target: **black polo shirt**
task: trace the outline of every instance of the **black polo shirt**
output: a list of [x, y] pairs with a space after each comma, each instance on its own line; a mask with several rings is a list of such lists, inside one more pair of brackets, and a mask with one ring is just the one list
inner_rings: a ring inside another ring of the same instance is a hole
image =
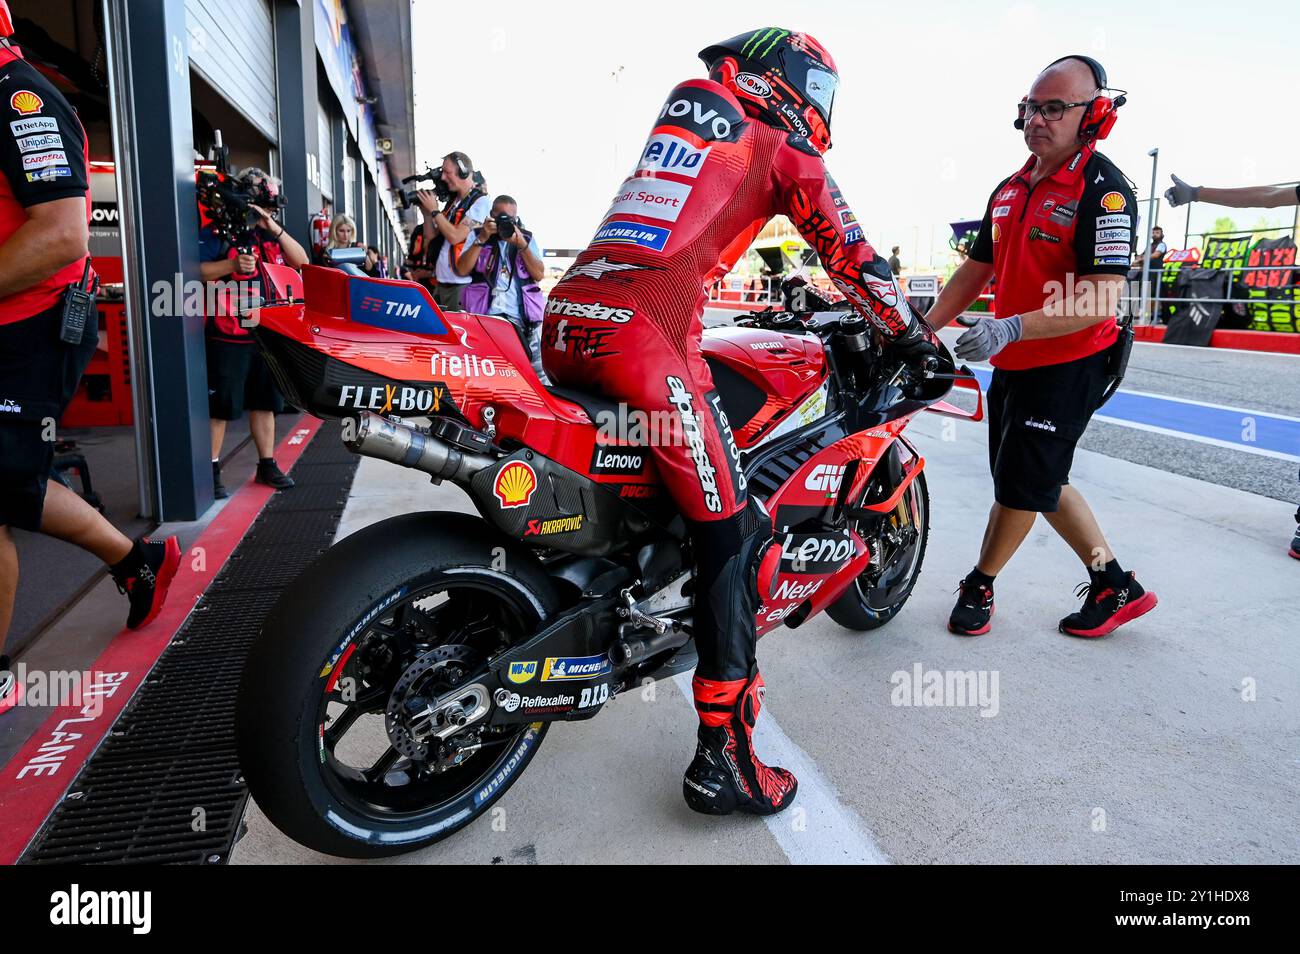
[[[87, 220], [91, 209], [88, 180], [88, 151], [85, 133], [71, 105], [47, 79], [23, 59], [20, 50], [0, 48], [0, 176], [0, 244], [29, 220], [26, 209], [45, 202], [72, 197], [85, 197]], [[66, 286], [82, 279], [84, 258], [21, 291], [0, 299], [0, 326], [37, 315], [57, 303]]]
[[[1041, 309], [1053, 295], [1073, 296], [1073, 280], [1089, 274], [1127, 275], [1132, 258], [1137, 212], [1136, 199], [1127, 179], [1111, 161], [1090, 147], [1084, 147], [1056, 173], [1030, 187], [1030, 176], [1037, 158], [1031, 156], [1021, 169], [998, 185], [990, 198], [977, 238], [968, 255], [973, 260], [994, 264], [996, 279], [994, 312], [1000, 318]], [[1118, 332], [1113, 322], [1103, 321], [1070, 335], [1011, 343], [990, 361], [995, 367], [1017, 370], [1066, 362], [1091, 355], [1112, 345]]]

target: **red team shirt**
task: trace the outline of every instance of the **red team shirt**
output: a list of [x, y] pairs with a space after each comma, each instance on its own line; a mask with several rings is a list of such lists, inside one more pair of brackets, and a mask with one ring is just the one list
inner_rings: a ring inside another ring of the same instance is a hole
[[[1131, 265], [1137, 202], [1125, 176], [1107, 158], [1086, 146], [1066, 165], [1031, 188], [1029, 182], [1035, 160], [1032, 156], [1019, 171], [998, 185], [991, 196], [970, 259], [995, 265], [996, 282], [994, 306], [997, 318], [1043, 309], [1054, 291], [1071, 297], [1073, 279], [1092, 274], [1126, 275]], [[1116, 340], [1117, 328], [1113, 321], [1103, 321], [1075, 333], [1059, 337], [1013, 342], [991, 359], [991, 365], [1008, 370], [1019, 370], [1076, 360], [1104, 350]]]

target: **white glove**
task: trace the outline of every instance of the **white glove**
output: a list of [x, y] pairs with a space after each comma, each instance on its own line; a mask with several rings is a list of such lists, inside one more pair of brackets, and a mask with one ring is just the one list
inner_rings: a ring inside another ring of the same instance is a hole
[[1179, 179], [1176, 175], [1170, 174], [1175, 185], [1165, 191], [1165, 199], [1174, 207], [1198, 200], [1199, 187], [1192, 186]]
[[962, 360], [981, 361], [987, 360], [1001, 351], [1009, 344], [1021, 339], [1023, 329], [1021, 316], [1017, 314], [1004, 318], [997, 318], [984, 316], [974, 319], [966, 331], [956, 340], [955, 355]]

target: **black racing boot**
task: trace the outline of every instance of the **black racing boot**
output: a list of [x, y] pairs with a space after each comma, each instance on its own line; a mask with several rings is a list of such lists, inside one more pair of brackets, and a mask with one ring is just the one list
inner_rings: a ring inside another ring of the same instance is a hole
[[693, 683], [695, 703], [700, 719], [696, 755], [685, 775], [682, 791], [689, 807], [704, 814], [725, 815], [737, 810], [770, 815], [790, 805], [798, 783], [789, 771], [765, 766], [752, 751], [752, 731], [760, 709], [763, 684], [755, 662], [758, 566], [772, 536], [771, 519], [757, 502], [750, 500], [745, 508], [726, 520], [690, 523], [696, 563], [696, 589], [693, 630], [700, 661]]
[[295, 486], [294, 480], [281, 471], [273, 458], [259, 459], [255, 478], [256, 482], [271, 486], [277, 490], [287, 489]]
[[752, 734], [762, 703], [764, 684], [760, 674], [752, 678], [718, 682], [695, 676], [692, 683], [695, 704], [700, 720], [695, 757], [684, 775], [683, 793], [689, 808], [704, 814], [727, 815], [738, 809], [752, 814], [769, 815], [782, 811], [792, 803], [797, 790], [797, 780], [789, 770], [765, 765], [753, 751]]

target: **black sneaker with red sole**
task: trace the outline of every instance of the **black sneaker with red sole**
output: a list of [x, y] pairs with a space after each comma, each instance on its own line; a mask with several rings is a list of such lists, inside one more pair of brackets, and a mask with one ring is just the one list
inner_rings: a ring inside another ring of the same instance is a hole
[[127, 595], [130, 602], [127, 628], [133, 630], [141, 628], [154, 620], [164, 605], [169, 587], [176, 574], [181, 558], [178, 537], [172, 536], [161, 542], [155, 542], [142, 537], [136, 543], [136, 549], [141, 558], [136, 564], [136, 571], [130, 575], [113, 575], [119, 591]]
[[988, 633], [991, 627], [991, 618], [995, 609], [993, 590], [990, 586], [963, 578], [959, 585], [958, 599], [950, 615], [948, 627], [952, 633], [965, 636], [976, 636]]
[[1101, 580], [1080, 584], [1074, 594], [1085, 599], [1080, 610], [1062, 619], [1059, 624], [1060, 632], [1081, 638], [1094, 638], [1107, 635], [1120, 626], [1132, 621], [1154, 609], [1158, 602], [1156, 594], [1145, 590], [1136, 580], [1134, 573], [1129, 571], [1125, 586], [1117, 587]]
[[1300, 526], [1298, 526], [1295, 534], [1291, 542], [1290, 547], [1288, 552], [1291, 557], [1300, 560]]

